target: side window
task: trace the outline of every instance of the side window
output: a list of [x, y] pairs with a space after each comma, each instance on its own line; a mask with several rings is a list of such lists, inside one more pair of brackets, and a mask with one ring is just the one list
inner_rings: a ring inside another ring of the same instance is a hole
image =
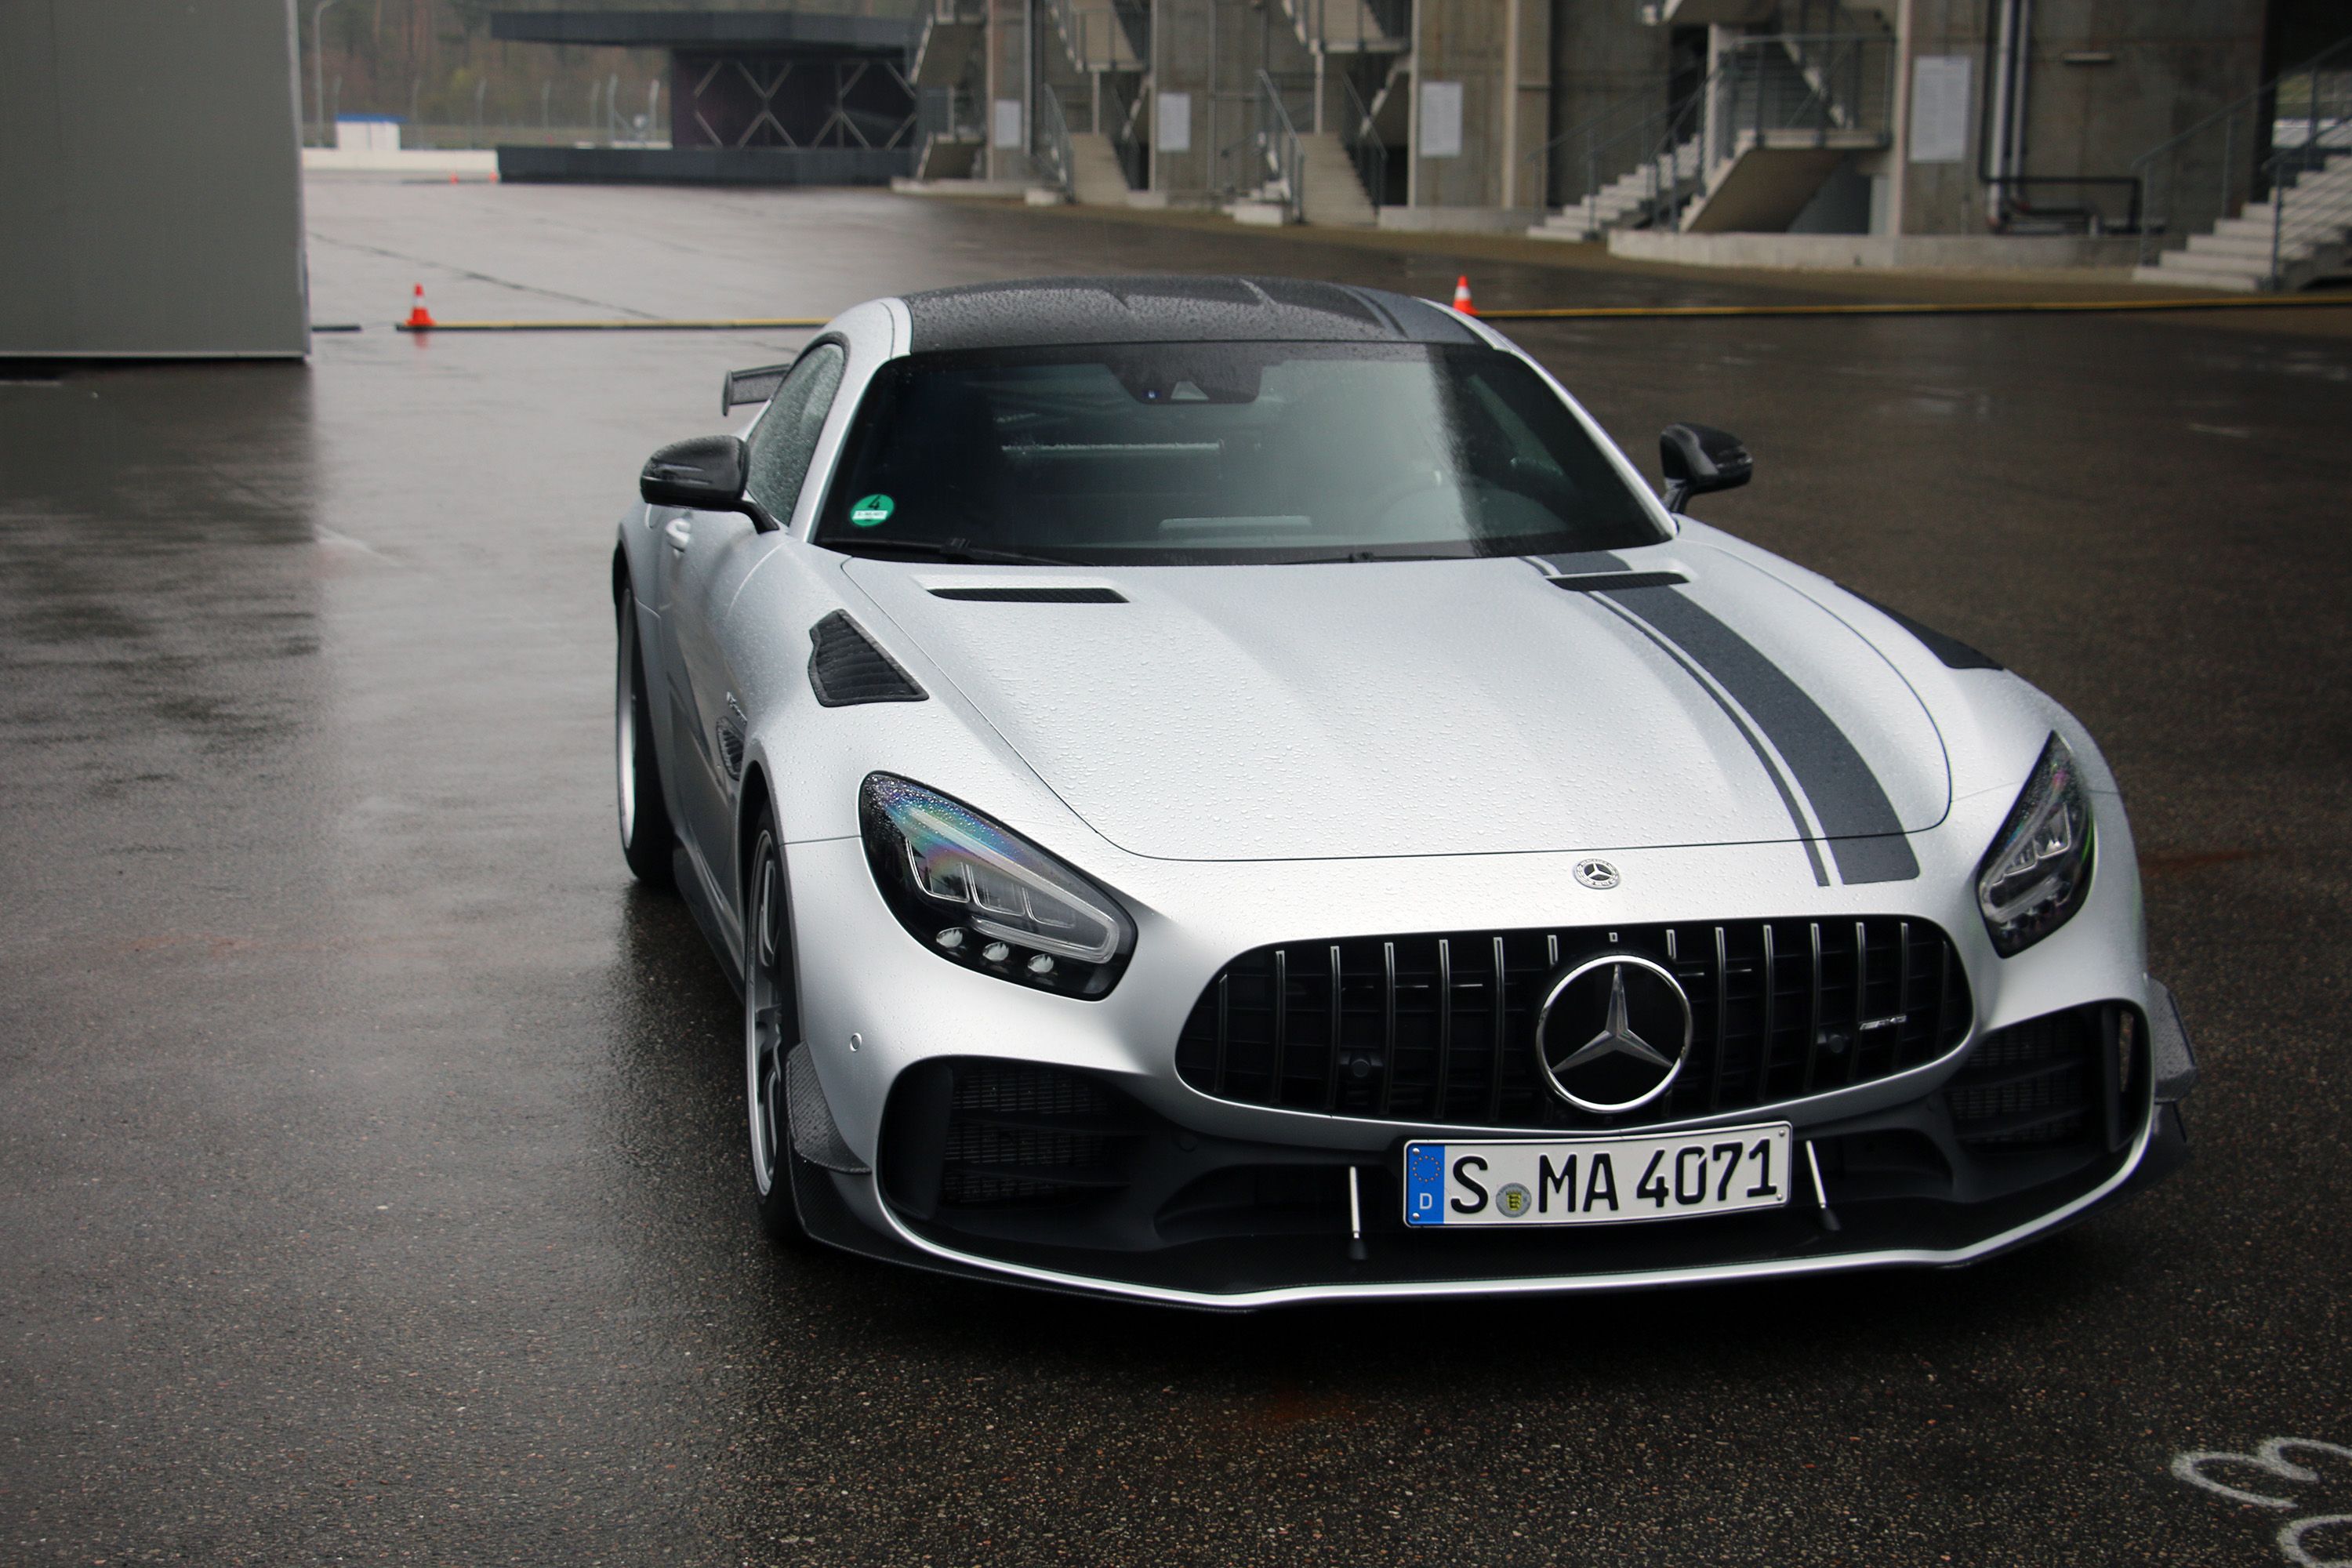
[[781, 384], [749, 439], [748, 492], [780, 520], [789, 520], [811, 463], [821, 431], [841, 382], [845, 363], [845, 353], [838, 344], [825, 342], [805, 353]]

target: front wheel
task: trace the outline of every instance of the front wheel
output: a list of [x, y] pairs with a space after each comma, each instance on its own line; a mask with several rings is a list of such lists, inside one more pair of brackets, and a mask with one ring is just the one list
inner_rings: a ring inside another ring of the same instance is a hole
[[674, 835], [660, 781], [633, 589], [624, 587], [617, 601], [618, 640], [615, 707], [616, 789], [619, 832], [624, 856], [633, 874], [642, 882], [662, 889], [671, 885]]
[[785, 1082], [785, 1058], [800, 1041], [787, 898], [773, 816], [763, 809], [754, 840], [744, 942], [745, 1067], [755, 1203], [761, 1227], [772, 1239], [789, 1242], [803, 1235], [793, 1190], [800, 1162], [792, 1145]]

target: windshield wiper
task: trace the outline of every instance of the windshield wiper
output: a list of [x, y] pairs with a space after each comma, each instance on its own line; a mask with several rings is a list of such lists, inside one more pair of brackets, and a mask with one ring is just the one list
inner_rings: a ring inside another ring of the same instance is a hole
[[1071, 566], [1078, 563], [1064, 558], [970, 545], [961, 540], [942, 542], [882, 538], [820, 542], [824, 547], [854, 556], [881, 555], [968, 563]]

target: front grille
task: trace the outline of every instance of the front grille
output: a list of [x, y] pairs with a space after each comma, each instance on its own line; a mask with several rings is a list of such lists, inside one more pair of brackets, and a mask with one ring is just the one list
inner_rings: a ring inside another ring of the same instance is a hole
[[2040, 1152], [2072, 1144], [2085, 1137], [2098, 1110], [2098, 1049], [2101, 1026], [2098, 1009], [2076, 1009], [2042, 1016], [1990, 1033], [1979, 1042], [1943, 1091], [1959, 1143], [1973, 1151], [1996, 1153]]
[[[1199, 1092], [1243, 1103], [1420, 1122], [1536, 1128], [1631, 1125], [1758, 1106], [1883, 1078], [1940, 1058], [1965, 1038], [1972, 1011], [1966, 980], [1948, 936], [1928, 921], [1874, 917], [1862, 920], [1755, 921], [1357, 938], [1261, 948], [1234, 960], [1210, 983], [1179, 1036], [1178, 1075]], [[1607, 952], [1643, 955], [1671, 969], [1690, 999], [1694, 1030], [1690, 1057], [1667, 1096], [1620, 1117], [1592, 1116], [1565, 1103], [1551, 1089], [1537, 1062], [1534, 1021], [1556, 977], [1572, 963]]]
[[1128, 1107], [1091, 1081], [1076, 1074], [1022, 1063], [975, 1060], [958, 1064], [950, 1104], [940, 1190], [940, 1205], [953, 1209], [1075, 1204], [1127, 1184], [1118, 1158], [1139, 1129]]

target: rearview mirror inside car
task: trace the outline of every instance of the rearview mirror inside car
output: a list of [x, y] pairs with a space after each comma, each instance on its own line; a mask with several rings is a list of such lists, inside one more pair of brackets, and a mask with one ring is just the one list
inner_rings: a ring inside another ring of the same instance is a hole
[[1727, 432], [1705, 426], [1681, 423], [1666, 426], [1660, 437], [1662, 468], [1666, 483], [1664, 502], [1669, 511], [1679, 511], [1692, 495], [1745, 486], [1752, 475], [1752, 458], [1739, 438]]
[[779, 526], [766, 510], [746, 494], [747, 450], [744, 441], [731, 435], [691, 438], [663, 447], [647, 461], [640, 475], [640, 496], [650, 505], [711, 511], [732, 511], [749, 515], [762, 532]]

